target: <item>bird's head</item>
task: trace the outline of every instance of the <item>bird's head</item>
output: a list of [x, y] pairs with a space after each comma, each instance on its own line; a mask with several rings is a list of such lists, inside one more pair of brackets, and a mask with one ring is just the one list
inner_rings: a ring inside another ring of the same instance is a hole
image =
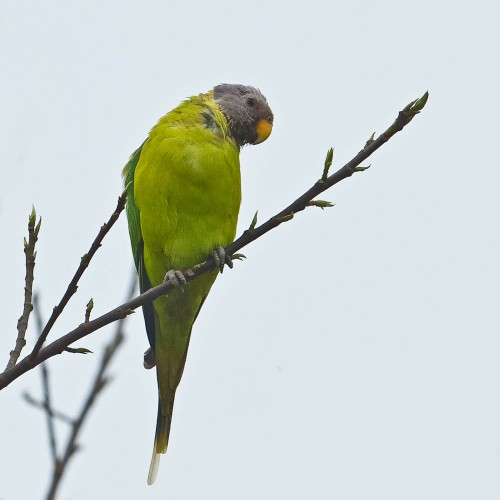
[[214, 98], [217, 104], [228, 121], [230, 132], [240, 147], [246, 144], [258, 144], [266, 140], [271, 133], [272, 129], [274, 116], [265, 98], [259, 90], [254, 87], [236, 84], [221, 84], [214, 87]]

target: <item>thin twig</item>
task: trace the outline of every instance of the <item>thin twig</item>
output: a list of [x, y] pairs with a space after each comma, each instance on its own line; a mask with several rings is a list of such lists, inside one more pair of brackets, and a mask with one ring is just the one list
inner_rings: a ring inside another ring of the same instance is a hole
[[34, 278], [34, 271], [36, 255], [35, 248], [41, 223], [41, 217], [36, 225], [36, 213], [33, 206], [28, 223], [28, 241], [24, 240], [24, 246], [26, 273], [25, 278], [25, 292], [23, 312], [17, 323], [18, 336], [16, 340], [15, 347], [10, 353], [10, 357], [5, 370], [12, 368], [17, 362], [22, 350], [26, 344], [25, 336], [28, 324], [30, 314], [33, 309], [32, 298], [32, 290]]
[[[33, 406], [46, 412], [50, 411], [54, 419], [56, 419], [71, 425], [74, 423], [74, 419], [64, 413], [51, 408], [48, 410], [46, 405], [44, 401], [40, 401], [34, 398], [28, 393], [24, 392], [22, 395], [23, 399], [29, 404]], [[44, 366], [44, 364], [41, 365]]]
[[[45, 362], [41, 366], [43, 397], [43, 407], [45, 411], [46, 417], [49, 442], [53, 463], [56, 464], [58, 460], [57, 453], [57, 444], [54, 420], [54, 413], [51, 401], [51, 391], [49, 377], [49, 370]], [[43, 327], [43, 321], [37, 293], [35, 294], [33, 299], [35, 321], [36, 323], [37, 332], [41, 332]]]
[[43, 329], [29, 357], [34, 362], [38, 355], [40, 350], [55, 322], [71, 298], [77, 290], [79, 280], [87, 268], [91, 260], [101, 245], [103, 239], [117, 220], [120, 214], [125, 207], [127, 194], [123, 193], [118, 199], [117, 205], [115, 210], [108, 220], [100, 229], [98, 234], [87, 253], [81, 259], [80, 264], [58, 305], [55, 306], [51, 315], [47, 323]]
[[54, 423], [54, 413], [51, 404], [49, 374], [47, 364], [43, 363], [41, 366], [42, 376], [42, 381], [44, 392], [43, 391], [45, 413], [46, 413], [49, 441], [52, 458], [54, 463], [58, 462], [57, 461], [57, 446], [55, 430]]
[[[293, 218], [294, 214], [305, 209], [316, 196], [339, 182], [353, 175], [359, 165], [393, 136], [400, 131], [419, 113], [426, 103], [428, 96], [427, 91], [421, 98], [413, 101], [401, 111], [393, 124], [380, 136], [372, 142], [368, 141], [364, 148], [350, 161], [335, 173], [327, 177], [326, 180], [320, 179], [308, 190], [287, 207], [258, 227], [244, 231], [242, 235], [225, 249], [227, 255], [231, 255], [277, 226], [284, 222]], [[97, 318], [81, 325], [41, 350], [37, 358], [33, 360], [29, 355], [10, 370], [0, 375], [0, 391], [21, 375], [47, 359], [63, 352], [67, 346], [110, 323], [124, 318], [145, 303], [166, 294], [174, 288], [169, 281], [153, 288]], [[204, 273], [215, 269], [216, 265], [212, 258], [183, 272], [187, 282], [191, 281]]]

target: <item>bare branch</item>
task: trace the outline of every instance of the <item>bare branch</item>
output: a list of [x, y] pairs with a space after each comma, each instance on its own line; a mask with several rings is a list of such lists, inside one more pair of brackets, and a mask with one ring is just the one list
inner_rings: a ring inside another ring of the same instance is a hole
[[254, 229], [245, 231], [238, 239], [226, 248], [226, 252], [230, 255], [279, 225], [280, 223], [290, 219], [290, 214], [295, 214], [305, 209], [311, 201], [324, 191], [346, 178], [352, 176], [358, 166], [398, 132], [402, 130], [424, 107], [428, 98], [428, 91], [421, 98], [413, 101], [402, 110], [392, 125], [382, 134], [376, 139], [371, 142], [367, 142], [365, 146], [356, 156], [335, 173], [329, 176], [325, 180], [322, 178], [318, 181], [308, 190], [287, 207], [263, 224]]
[[[95, 402], [98, 395], [110, 381], [106, 373], [112, 359], [123, 341], [123, 320], [117, 324], [115, 333], [111, 341], [106, 345], [97, 371], [87, 397], [77, 418], [73, 419], [60, 412], [56, 412], [52, 407], [50, 386], [47, 367], [45, 363], [42, 364], [42, 376], [44, 397], [43, 402], [37, 401], [28, 394], [24, 393], [24, 399], [30, 404], [43, 410], [46, 415], [50, 447], [53, 460], [53, 472], [47, 499], [54, 499], [63, 474], [66, 470], [68, 462], [78, 449], [77, 441], [83, 424]], [[71, 425], [72, 429], [61, 458], [58, 456], [54, 418], [62, 420]], [[34, 302], [35, 316], [40, 331], [43, 324], [36, 296]], [[134, 272], [126, 298], [130, 299], [135, 293], [137, 280]]]
[[[47, 500], [54, 500], [62, 477], [67, 470], [69, 461], [79, 448], [78, 443], [79, 435], [83, 425], [98, 396], [101, 392], [111, 380], [107, 375], [107, 371], [114, 356], [124, 340], [124, 335], [123, 330], [124, 322], [120, 321], [116, 327], [115, 333], [110, 342], [106, 345], [98, 368], [88, 394], [84, 402], [79, 415], [74, 421], [72, 426], [72, 430], [61, 458], [54, 464], [53, 472], [49, 489], [47, 496]], [[134, 273], [126, 298], [129, 299], [134, 295], [137, 283], [137, 279]]]
[[30, 314], [33, 309], [32, 298], [32, 290], [34, 278], [34, 272], [36, 253], [35, 248], [41, 224], [41, 217], [36, 225], [36, 212], [33, 206], [28, 223], [28, 241], [24, 240], [24, 248], [26, 268], [25, 281], [25, 294], [23, 312], [17, 323], [18, 336], [17, 337], [15, 347], [10, 353], [10, 357], [5, 370], [12, 368], [17, 362], [22, 350], [26, 344], [25, 336], [28, 324]]
[[126, 199], [126, 194], [124, 192], [118, 199], [117, 205], [115, 210], [106, 223], [101, 227], [99, 232], [88, 252], [81, 259], [80, 264], [58, 305], [55, 306], [51, 315], [32, 351], [30, 357], [33, 362], [36, 360], [40, 350], [56, 320], [62, 312], [72, 296], [76, 293], [79, 280], [88, 266], [91, 260], [101, 245], [101, 242], [114, 224], [125, 207]]
[[[242, 248], [282, 223], [291, 219], [297, 213], [305, 209], [314, 198], [324, 191], [341, 181], [351, 176], [356, 172], [356, 168], [387, 141], [406, 126], [421, 110], [425, 106], [428, 96], [427, 91], [421, 98], [413, 101], [401, 111], [392, 125], [379, 137], [366, 145], [356, 156], [335, 173], [319, 180], [309, 189], [292, 203], [260, 226], [244, 231], [242, 235], [225, 249], [227, 255], [232, 255]], [[169, 281], [151, 289], [103, 315], [78, 327], [41, 350], [35, 360], [30, 356], [26, 357], [14, 367], [0, 375], [0, 391], [21, 375], [52, 356], [62, 353], [67, 346], [110, 323], [124, 318], [145, 303], [166, 294], [174, 288]], [[216, 269], [216, 264], [210, 257], [208, 260], [189, 269], [183, 271], [186, 281], [192, 281], [203, 273]]]

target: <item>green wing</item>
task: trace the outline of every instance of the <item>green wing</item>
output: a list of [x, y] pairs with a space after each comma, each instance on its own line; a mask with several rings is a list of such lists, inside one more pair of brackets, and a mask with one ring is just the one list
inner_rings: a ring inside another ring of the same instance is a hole
[[[131, 156], [128, 163], [123, 170], [123, 174], [127, 196], [127, 203], [126, 210], [128, 221], [129, 232], [134, 260], [139, 279], [140, 290], [141, 294], [151, 288], [151, 283], [146, 271], [144, 261], [144, 242], [142, 236], [140, 221], [140, 214], [135, 202], [134, 193], [134, 180], [135, 170], [139, 160], [144, 142]], [[143, 311], [147, 334], [150, 345], [154, 352], [155, 346], [155, 315], [152, 301], [143, 304]]]

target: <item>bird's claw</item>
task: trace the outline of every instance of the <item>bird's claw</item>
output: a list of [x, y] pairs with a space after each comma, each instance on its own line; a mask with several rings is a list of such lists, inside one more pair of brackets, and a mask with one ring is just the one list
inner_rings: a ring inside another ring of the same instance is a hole
[[227, 254], [224, 248], [219, 246], [213, 250], [212, 255], [213, 259], [221, 274], [223, 273], [224, 267], [226, 264], [231, 270], [233, 267], [233, 262], [231, 256]]
[[232, 260], [239, 260], [241, 261], [247, 258], [246, 257], [244, 254], [240, 253], [236, 253], [232, 255]]
[[164, 282], [169, 282], [175, 287], [183, 286], [186, 285], [187, 281], [182, 271], [176, 270], [169, 270], [166, 274], [164, 280]]

